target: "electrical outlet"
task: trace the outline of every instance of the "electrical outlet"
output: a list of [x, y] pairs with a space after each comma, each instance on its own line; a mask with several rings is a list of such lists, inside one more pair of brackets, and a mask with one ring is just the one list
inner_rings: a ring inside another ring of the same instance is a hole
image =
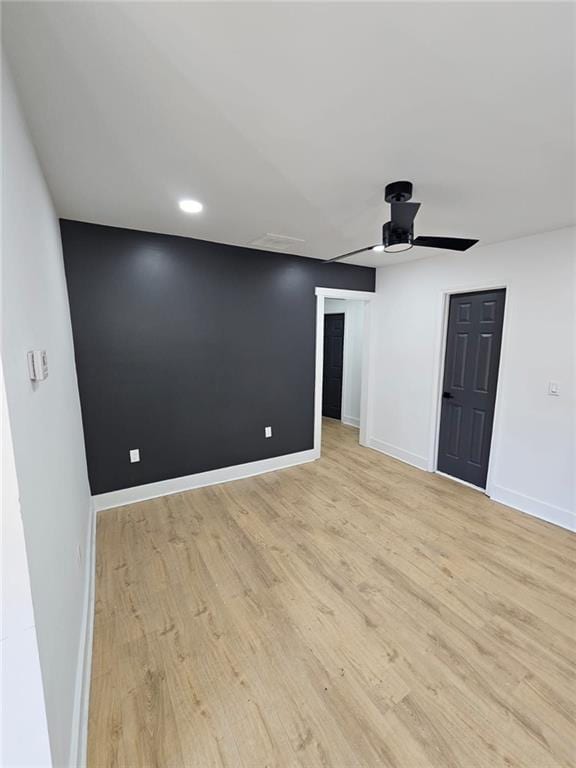
[[130, 461], [131, 463], [135, 463], [140, 461], [140, 454], [139, 449], [131, 449], [130, 452]]
[[265, 429], [265, 438], [271, 438], [272, 436], [272, 427], [270, 426], [266, 426]]

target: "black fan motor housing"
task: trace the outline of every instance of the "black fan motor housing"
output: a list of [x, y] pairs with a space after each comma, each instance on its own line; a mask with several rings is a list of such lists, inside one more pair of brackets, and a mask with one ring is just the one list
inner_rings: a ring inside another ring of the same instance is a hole
[[392, 222], [388, 222], [383, 225], [382, 232], [382, 242], [386, 249], [392, 249], [396, 246], [405, 245], [411, 246], [413, 239], [413, 226], [408, 230], [403, 230], [394, 226]]
[[410, 181], [398, 181], [388, 184], [385, 188], [385, 201], [389, 203], [396, 202], [407, 202], [412, 198], [413, 186]]

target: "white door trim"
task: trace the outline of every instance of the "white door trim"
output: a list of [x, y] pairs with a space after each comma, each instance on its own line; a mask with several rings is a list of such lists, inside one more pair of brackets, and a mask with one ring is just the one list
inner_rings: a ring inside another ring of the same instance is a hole
[[488, 283], [477, 285], [468, 285], [442, 289], [440, 293], [435, 360], [434, 365], [432, 415], [430, 433], [429, 472], [437, 472], [437, 455], [439, 438], [447, 331], [449, 304], [451, 295], [474, 292], [505, 289], [506, 293], [505, 299], [501, 345], [497, 384], [493, 425], [485, 493], [491, 498], [494, 485], [494, 472], [497, 462], [501, 438], [501, 399], [500, 395], [507, 357], [508, 341], [508, 322], [511, 297], [511, 289], [510, 282]]
[[364, 314], [361, 385], [360, 420], [360, 434], [359, 441], [361, 445], [367, 445], [371, 410], [371, 385], [372, 359], [371, 306], [375, 293], [360, 291], [316, 287], [315, 292], [317, 300], [316, 319], [316, 352], [315, 375], [314, 426], [314, 453], [320, 456], [321, 446], [323, 370], [324, 324], [325, 298], [363, 301], [365, 306]]
[[316, 296], [322, 296], [326, 298], [346, 300], [353, 300], [370, 301], [375, 297], [376, 293], [357, 290], [339, 289], [316, 287], [315, 292]]

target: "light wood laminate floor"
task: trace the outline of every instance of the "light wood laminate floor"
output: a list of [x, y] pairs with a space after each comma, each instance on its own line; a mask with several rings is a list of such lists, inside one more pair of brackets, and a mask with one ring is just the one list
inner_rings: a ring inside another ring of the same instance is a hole
[[102, 512], [98, 518], [96, 607], [89, 731], [89, 768], [218, 768], [283, 768], [291, 766], [350, 768], [572, 768], [575, 764], [575, 630], [574, 571], [576, 536], [493, 502], [476, 491], [413, 468], [358, 445], [357, 431], [334, 422], [325, 422], [322, 460], [287, 470]]

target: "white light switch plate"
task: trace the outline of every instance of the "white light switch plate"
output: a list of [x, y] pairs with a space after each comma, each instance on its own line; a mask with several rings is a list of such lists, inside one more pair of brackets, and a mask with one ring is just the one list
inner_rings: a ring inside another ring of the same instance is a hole
[[135, 463], [140, 461], [140, 456], [139, 449], [131, 449], [130, 452], [130, 461], [131, 463]]
[[560, 394], [559, 387], [559, 383], [558, 382], [550, 381], [548, 387], [548, 394], [551, 396], [559, 396]]
[[267, 438], [271, 438], [272, 436], [272, 427], [270, 426], [266, 426], [265, 429], [265, 437]]

